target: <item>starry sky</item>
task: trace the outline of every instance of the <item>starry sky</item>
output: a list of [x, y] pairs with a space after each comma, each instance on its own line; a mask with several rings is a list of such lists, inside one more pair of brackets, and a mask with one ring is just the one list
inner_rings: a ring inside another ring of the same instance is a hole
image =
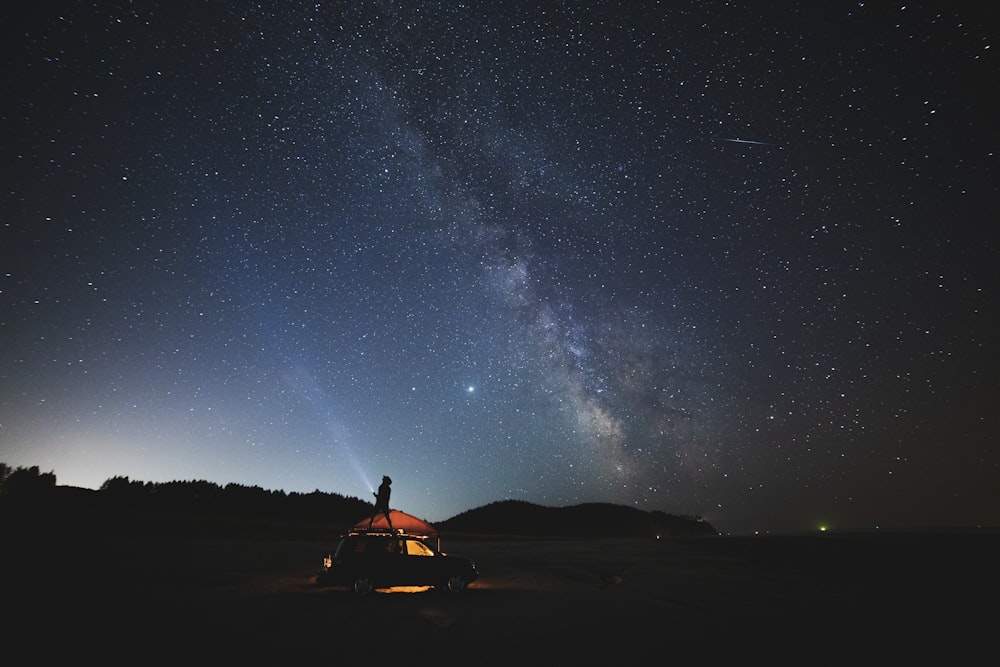
[[1000, 73], [997, 12], [954, 3], [788, 2], [235, 2], [37, 2], [3, 10], [0, 249], [0, 462], [55, 472], [59, 484], [96, 488], [115, 475], [148, 482], [203, 480], [303, 493], [317, 490], [368, 499], [384, 474], [393, 478], [392, 506], [435, 522], [504, 498], [550, 505], [609, 502], [703, 518], [729, 533], [1000, 525], [997, 209]]

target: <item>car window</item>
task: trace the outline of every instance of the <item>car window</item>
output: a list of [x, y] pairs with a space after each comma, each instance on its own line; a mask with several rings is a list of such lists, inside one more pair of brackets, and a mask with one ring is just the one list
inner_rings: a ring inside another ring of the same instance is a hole
[[344, 557], [352, 553], [360, 553], [364, 551], [364, 544], [359, 544], [359, 540], [345, 539], [339, 543], [334, 556], [338, 558]]
[[406, 540], [406, 554], [412, 556], [433, 556], [434, 552], [423, 543], [416, 540]]

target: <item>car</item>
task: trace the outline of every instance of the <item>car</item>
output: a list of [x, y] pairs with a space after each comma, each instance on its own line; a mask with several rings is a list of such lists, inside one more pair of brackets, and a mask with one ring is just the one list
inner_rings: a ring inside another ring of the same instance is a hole
[[366, 595], [377, 589], [405, 586], [428, 586], [453, 592], [461, 592], [480, 575], [473, 560], [437, 551], [417, 536], [398, 530], [373, 530], [353, 530], [342, 537], [334, 553], [325, 557], [322, 570], [317, 574], [316, 583], [321, 586], [347, 586], [359, 595]]

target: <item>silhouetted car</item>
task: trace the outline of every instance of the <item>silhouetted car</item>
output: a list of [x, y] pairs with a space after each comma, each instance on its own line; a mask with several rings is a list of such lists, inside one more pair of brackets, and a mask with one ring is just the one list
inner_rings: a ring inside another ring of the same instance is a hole
[[436, 551], [416, 536], [397, 531], [381, 530], [356, 530], [343, 536], [334, 554], [325, 558], [323, 570], [317, 574], [316, 584], [323, 586], [347, 586], [360, 595], [366, 595], [375, 589], [399, 586], [430, 586], [455, 592], [463, 591], [469, 583], [477, 579], [479, 574], [475, 563], [469, 559]]

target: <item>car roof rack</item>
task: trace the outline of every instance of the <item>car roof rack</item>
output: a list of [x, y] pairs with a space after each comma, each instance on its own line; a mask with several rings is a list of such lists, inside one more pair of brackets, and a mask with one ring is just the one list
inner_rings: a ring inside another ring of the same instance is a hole
[[402, 537], [414, 539], [425, 542], [434, 536], [417, 533], [409, 532], [401, 528], [390, 529], [386, 528], [352, 528], [345, 534], [340, 537], [369, 535], [382, 537], [387, 536]]
[[403, 529], [373, 528], [352, 528], [348, 533], [348, 535], [387, 535], [400, 536], [406, 534]]

